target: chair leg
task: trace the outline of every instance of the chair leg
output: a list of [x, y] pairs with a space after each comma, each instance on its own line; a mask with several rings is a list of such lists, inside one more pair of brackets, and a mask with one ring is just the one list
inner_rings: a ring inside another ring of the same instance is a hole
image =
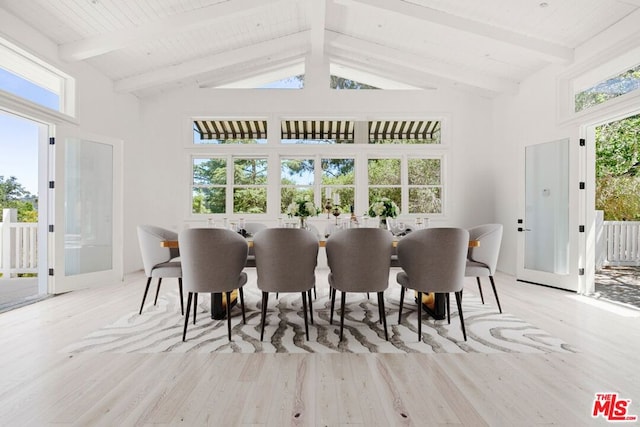
[[242, 317], [243, 324], [246, 324], [245, 309], [244, 300], [243, 289], [241, 286], [239, 289], [239, 293], [241, 305]]
[[480, 277], [476, 277], [478, 287], [481, 299], [482, 304], [486, 303], [484, 301], [483, 294], [482, 290]]
[[384, 325], [385, 339], [387, 341], [389, 340], [388, 335], [387, 325], [386, 318], [384, 302], [384, 292], [378, 292], [378, 302], [380, 309], [381, 316], [383, 325]]
[[498, 296], [496, 288], [495, 283], [493, 276], [489, 276], [490, 280], [493, 290], [500, 313], [502, 313], [502, 311]]
[[418, 308], [417, 306], [418, 314], [418, 330], [419, 342], [423, 341], [422, 340], [422, 336], [421, 332], [422, 326], [422, 292], [417, 292], [417, 296], [418, 304], [417, 302]]
[[187, 306], [184, 324], [183, 334], [182, 341], [185, 342], [186, 340], [186, 334], [189, 316], [189, 313], [191, 305], [193, 293], [189, 291], [188, 295]]
[[309, 338], [308, 320], [307, 311], [307, 292], [302, 291], [304, 292], [301, 292], [302, 296], [303, 307], [305, 326], [305, 331], [306, 339], [308, 342]]
[[341, 291], [341, 306], [340, 327], [340, 341], [342, 341], [343, 335], [344, 315], [345, 311], [346, 293], [347, 292]]
[[231, 340], [231, 291], [227, 291], [226, 294], [226, 302], [227, 300], [226, 309], [227, 318], [228, 332], [228, 338], [230, 342]]
[[140, 308], [139, 314], [141, 314], [143, 309], [144, 303], [145, 302], [152, 278], [150, 276], [147, 281], [145, 290]]
[[263, 341], [264, 329], [265, 324], [267, 307], [268, 299], [268, 292], [262, 292], [262, 296], [261, 315], [261, 333], [260, 340]]
[[401, 291], [399, 305], [398, 324], [402, 323], [401, 322], [401, 316], [403, 307], [403, 303], [405, 291], [405, 289], [402, 285], [401, 287]]
[[446, 305], [447, 316], [448, 324], [450, 324], [450, 293], [447, 292], [445, 295]]
[[184, 302], [183, 295], [182, 278], [178, 278], [179, 291], [180, 295], [181, 313], [183, 316], [184, 314]]
[[466, 331], [464, 323], [464, 319], [463, 315], [461, 302], [462, 298], [462, 292], [455, 292], [456, 300], [458, 308], [459, 318], [460, 316], [461, 328], [463, 333], [464, 341], [467, 341]]
[[154, 306], [157, 305], [157, 301], [159, 293], [160, 288], [161, 286], [162, 278], [160, 277], [159, 276], [158, 281], [156, 295], [154, 301]]
[[198, 301], [198, 292], [194, 293], [194, 301], [193, 310], [194, 308], [193, 315], [193, 323], [195, 326], [196, 322], [196, 317]]
[[314, 299], [317, 299], [316, 285], [314, 283], [313, 290]]
[[309, 289], [308, 292], [309, 309], [310, 317], [310, 322], [313, 326], [314, 323], [313, 314], [312, 302], [311, 293], [311, 289]]
[[335, 288], [330, 288], [331, 299], [330, 318], [330, 324], [332, 324], [333, 317], [335, 304], [335, 300], [336, 292]]
[[378, 303], [379, 319], [379, 323], [382, 324], [383, 322], [384, 313], [383, 313], [381, 304], [380, 303], [380, 299], [378, 294]]

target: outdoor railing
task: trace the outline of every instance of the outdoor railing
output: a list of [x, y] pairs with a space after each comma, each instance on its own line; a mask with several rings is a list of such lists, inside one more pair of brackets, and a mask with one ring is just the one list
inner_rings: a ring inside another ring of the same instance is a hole
[[602, 221], [602, 233], [601, 260], [603, 265], [630, 266], [640, 266], [640, 222], [636, 221]]
[[3, 220], [0, 224], [0, 272], [4, 278], [15, 277], [16, 274], [31, 273], [38, 273], [37, 232], [38, 223], [24, 223], [12, 221], [15, 215], [10, 208], [3, 211]]

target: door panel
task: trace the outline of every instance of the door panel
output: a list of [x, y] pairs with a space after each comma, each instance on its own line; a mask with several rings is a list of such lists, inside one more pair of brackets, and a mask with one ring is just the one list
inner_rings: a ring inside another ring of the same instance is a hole
[[520, 280], [573, 290], [577, 290], [577, 274], [571, 274], [572, 257], [572, 237], [570, 231], [575, 220], [570, 208], [573, 197], [570, 186], [572, 168], [569, 139], [525, 146], [524, 154], [524, 216], [519, 227], [519, 250], [517, 278]]
[[83, 133], [77, 129], [57, 127], [55, 145], [54, 230], [54, 259], [53, 293], [58, 293], [110, 283], [122, 279], [122, 217], [121, 162], [122, 142], [104, 137]]

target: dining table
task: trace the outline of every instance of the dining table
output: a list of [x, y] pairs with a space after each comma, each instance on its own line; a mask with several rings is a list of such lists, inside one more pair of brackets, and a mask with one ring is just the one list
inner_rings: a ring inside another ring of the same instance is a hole
[[[445, 299], [445, 294], [429, 293], [423, 295], [422, 302], [422, 306], [425, 311], [434, 318], [440, 320], [444, 319], [446, 314]], [[226, 305], [227, 303], [225, 294], [211, 294], [211, 318], [218, 320], [223, 319], [226, 315]], [[161, 246], [167, 248], [179, 248], [178, 240], [166, 240], [159, 242]], [[231, 295], [231, 305], [232, 307], [237, 303], [238, 293], [236, 289]], [[469, 247], [480, 247], [480, 241], [478, 240], [469, 240]], [[318, 241], [320, 247], [325, 247], [326, 243], [326, 238], [320, 238]], [[248, 247], [253, 247], [253, 240], [250, 236], [246, 238]], [[396, 248], [400, 240], [395, 238], [392, 242], [393, 247]]]

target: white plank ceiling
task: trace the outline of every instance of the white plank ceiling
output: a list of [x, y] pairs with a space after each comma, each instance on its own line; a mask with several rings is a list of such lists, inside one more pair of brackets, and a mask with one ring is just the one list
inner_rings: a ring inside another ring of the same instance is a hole
[[271, 79], [281, 70], [283, 78], [294, 69], [299, 70], [306, 57], [316, 55], [315, 62], [329, 62], [335, 70], [348, 74], [348, 70], [365, 82], [383, 87], [391, 82], [412, 87], [431, 89], [447, 85], [474, 90], [487, 95], [515, 92], [523, 79], [552, 62], [568, 64], [573, 61], [574, 49], [639, 8], [639, 0], [243, 0], [0, 0], [0, 6], [40, 31], [58, 45], [60, 56], [66, 61], [85, 61], [113, 80], [116, 91], [129, 92], [141, 97], [187, 85], [213, 87], [232, 84], [236, 81], [260, 82], [260, 76], [268, 73]]

